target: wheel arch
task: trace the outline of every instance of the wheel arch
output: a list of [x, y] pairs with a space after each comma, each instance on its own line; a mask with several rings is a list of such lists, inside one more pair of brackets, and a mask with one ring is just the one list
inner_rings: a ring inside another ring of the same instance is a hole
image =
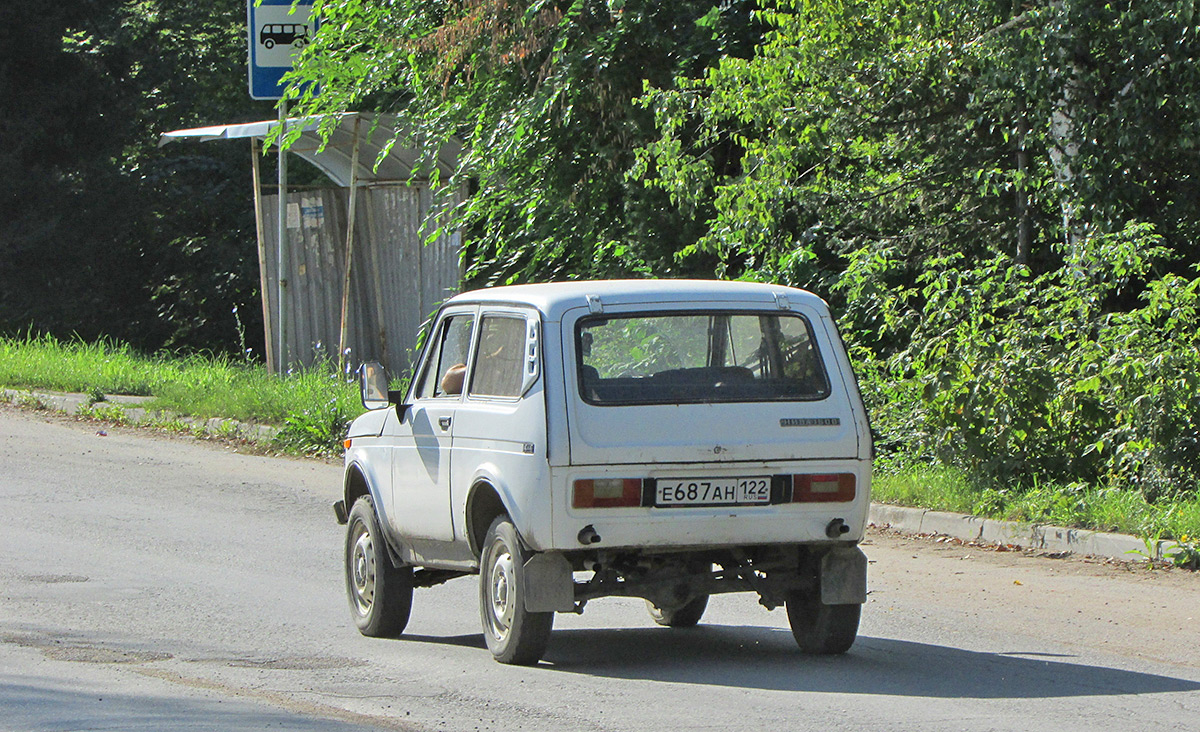
[[347, 467], [344, 476], [343, 492], [347, 513], [351, 510], [355, 502], [364, 495], [369, 495], [375, 505], [376, 511], [381, 513], [382, 509], [377, 490], [373, 487], [362, 466], [357, 461]]
[[369, 496], [372, 502], [377, 522], [385, 540], [388, 555], [394, 565], [398, 567], [404, 565], [403, 554], [391, 529], [386, 506], [380, 495], [375, 483], [368, 476], [368, 472], [361, 463], [354, 461], [345, 470], [343, 492], [347, 514], [352, 510], [355, 502], [363, 496]]
[[507, 502], [496, 487], [493, 481], [487, 478], [477, 478], [471, 487], [466, 507], [466, 533], [472, 552], [477, 558], [481, 555], [485, 536], [493, 520], [498, 516], [503, 514], [512, 515]]

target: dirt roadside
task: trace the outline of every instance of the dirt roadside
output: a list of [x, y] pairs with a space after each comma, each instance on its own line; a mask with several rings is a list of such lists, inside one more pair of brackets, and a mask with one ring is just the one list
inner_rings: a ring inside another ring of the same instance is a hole
[[906, 600], [928, 611], [963, 615], [983, 629], [1023, 636], [1034, 636], [1078, 649], [1108, 652], [1181, 666], [1200, 667], [1200, 573], [1170, 568], [1149, 568], [1145, 562], [1122, 562], [973, 545], [944, 537], [907, 535], [893, 530], [871, 527], [863, 547], [872, 563], [869, 573], [869, 612], [915, 612], [917, 608], [895, 605], [896, 588], [903, 586]]

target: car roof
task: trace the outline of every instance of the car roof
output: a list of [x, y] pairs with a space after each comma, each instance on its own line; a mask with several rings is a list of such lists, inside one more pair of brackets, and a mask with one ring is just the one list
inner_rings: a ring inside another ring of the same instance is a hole
[[671, 279], [644, 279], [640, 280], [606, 280], [574, 281], [494, 287], [466, 292], [447, 300], [446, 305], [473, 303], [517, 304], [535, 307], [550, 320], [558, 320], [567, 309], [588, 306], [589, 298], [599, 301], [600, 305], [665, 305], [687, 303], [715, 306], [726, 304], [778, 304], [778, 296], [786, 297], [788, 303], [804, 304], [824, 310], [824, 302], [809, 291], [774, 284], [732, 281]]

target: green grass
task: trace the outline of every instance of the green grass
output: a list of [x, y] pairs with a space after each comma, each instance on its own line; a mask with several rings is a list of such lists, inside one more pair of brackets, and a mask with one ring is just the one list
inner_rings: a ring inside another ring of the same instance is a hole
[[140, 354], [125, 345], [112, 342], [87, 343], [32, 336], [21, 338], [0, 338], [0, 385], [15, 388], [87, 393], [95, 402], [99, 396], [116, 394], [153, 397], [146, 408], [200, 418], [220, 417], [282, 426], [278, 445], [296, 452], [328, 455], [340, 452], [345, 423], [362, 411], [356, 385], [328, 369], [302, 370], [280, 378], [269, 375], [263, 366], [235, 361], [224, 357], [152, 355]]
[[1200, 497], [1195, 496], [1149, 503], [1140, 492], [1082, 485], [1041, 485], [1025, 491], [1012, 491], [975, 485], [970, 476], [958, 469], [942, 466], [917, 466], [877, 475], [872, 486], [873, 499], [885, 503], [969, 514], [985, 517], [1170, 539], [1200, 536]]

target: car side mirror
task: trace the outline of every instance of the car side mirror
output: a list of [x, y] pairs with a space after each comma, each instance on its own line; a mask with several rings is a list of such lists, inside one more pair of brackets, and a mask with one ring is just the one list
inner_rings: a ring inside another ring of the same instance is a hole
[[360, 393], [363, 406], [369, 410], [375, 410], [382, 409], [395, 404], [398, 418], [402, 421], [410, 405], [402, 403], [404, 396], [403, 391], [393, 391], [388, 389], [389, 379], [385, 368], [379, 362], [366, 362], [360, 368]]
[[379, 362], [366, 362], [359, 369], [361, 400], [363, 405], [366, 409], [371, 410], [386, 408], [391, 402], [389, 396], [387, 371]]

